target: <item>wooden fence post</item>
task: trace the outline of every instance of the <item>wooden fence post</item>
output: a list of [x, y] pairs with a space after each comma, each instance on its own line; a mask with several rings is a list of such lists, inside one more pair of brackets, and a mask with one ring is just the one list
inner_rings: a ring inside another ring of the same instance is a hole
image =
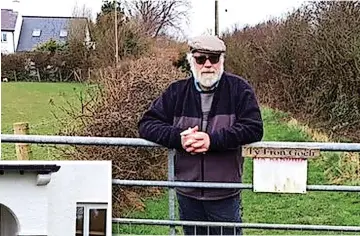
[[16, 71], [13, 71], [15, 82], [17, 82], [17, 78]]
[[[29, 144], [25, 143], [16, 143], [16, 151], [17, 159], [20, 160], [29, 160], [31, 156], [31, 149]], [[29, 123], [25, 122], [19, 122], [13, 124], [14, 130], [14, 134], [23, 135], [28, 135], [29, 133]]]

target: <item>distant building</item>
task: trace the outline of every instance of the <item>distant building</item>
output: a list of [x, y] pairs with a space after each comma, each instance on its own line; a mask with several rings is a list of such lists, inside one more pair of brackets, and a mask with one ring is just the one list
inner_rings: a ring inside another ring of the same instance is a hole
[[94, 47], [94, 43], [91, 40], [89, 27], [88, 23], [89, 23], [88, 19], [84, 17], [67, 17], [45, 16], [22, 16], [20, 12], [12, 9], [1, 9], [1, 54], [7, 54], [17, 52], [31, 51], [41, 44], [45, 43], [51, 39], [60, 42], [65, 42], [75, 34], [77, 36], [81, 36], [81, 38], [88, 47]]
[[21, 28], [22, 22], [22, 18], [20, 14], [18, 12], [11, 9], [1, 9], [1, 53], [4, 54], [14, 53], [16, 51], [18, 43]]
[[[77, 34], [81, 33], [84, 40], [90, 42], [89, 29], [87, 24], [88, 22], [86, 18], [62, 17], [36, 16], [23, 16], [21, 31], [18, 46], [16, 50], [17, 52], [26, 51], [30, 51], [34, 49], [39, 45], [45, 43], [51, 39], [60, 42], [66, 42], [71, 34]], [[69, 26], [76, 27], [75, 30]]]

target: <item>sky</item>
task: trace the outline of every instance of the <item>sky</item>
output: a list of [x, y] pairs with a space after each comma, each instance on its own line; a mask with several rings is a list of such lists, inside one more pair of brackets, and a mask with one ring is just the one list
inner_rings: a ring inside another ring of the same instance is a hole
[[[271, 17], [279, 17], [304, 3], [304, 0], [219, 0], [218, 6], [219, 8], [219, 28], [221, 32], [231, 28], [236, 24], [241, 27], [248, 25], [254, 25]], [[14, 8], [19, 10], [22, 15], [53, 16], [71, 16], [75, 5], [82, 6], [85, 4], [87, 8], [91, 9], [93, 16], [99, 11], [102, 4], [102, 0], [18, 0], [20, 3], [13, 3], [13, 0], [1, 0], [0, 3], [1, 8]], [[214, 0], [189, 0], [191, 3], [191, 10], [189, 13], [189, 24], [183, 23], [182, 27], [186, 35], [184, 37], [188, 38], [211, 31], [214, 32], [214, 22], [215, 8]]]

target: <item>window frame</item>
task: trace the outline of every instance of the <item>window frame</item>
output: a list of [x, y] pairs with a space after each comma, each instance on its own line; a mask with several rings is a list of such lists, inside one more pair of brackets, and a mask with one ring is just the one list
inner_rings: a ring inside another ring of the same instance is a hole
[[65, 29], [61, 29], [60, 32], [59, 36], [62, 38], [66, 38], [68, 35], [68, 31]]
[[34, 29], [32, 32], [32, 37], [40, 37], [41, 35], [41, 29]]
[[7, 43], [8, 42], [7, 37], [7, 33], [6, 32], [2, 32], [1, 35], [1, 42]]
[[[89, 236], [90, 230], [90, 210], [98, 209], [103, 210], [105, 210], [105, 232], [105, 236], [109, 236], [107, 234], [107, 226], [108, 228], [107, 222], [108, 208], [108, 204], [106, 203], [77, 203], [76, 206], [76, 211], [78, 207], [83, 207], [84, 211], [83, 224], [83, 236]], [[76, 236], [76, 221], [75, 223], [75, 236]]]

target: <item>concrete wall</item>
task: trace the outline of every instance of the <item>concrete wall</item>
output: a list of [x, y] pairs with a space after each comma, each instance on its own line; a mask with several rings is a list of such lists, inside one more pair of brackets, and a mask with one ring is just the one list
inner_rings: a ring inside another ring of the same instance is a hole
[[[107, 214], [107, 235], [111, 235], [111, 168], [111, 162], [97, 162], [74, 161], [70, 162], [64, 161], [47, 161], [43, 162], [35, 161], [31, 161], [31, 164], [56, 164], [61, 166], [60, 170], [52, 175], [50, 183], [44, 186], [37, 186], [36, 181], [37, 175], [33, 173], [25, 173], [23, 176], [18, 173], [6, 173], [0, 177], [0, 203], [10, 208], [14, 213], [18, 220], [20, 230], [18, 235], [30, 236], [35, 235], [49, 235], [54, 236], [75, 235], [76, 211], [76, 203], [104, 203], [108, 205]], [[11, 163], [3, 160], [0, 164]], [[5, 190], [3, 195], [3, 188]]]

